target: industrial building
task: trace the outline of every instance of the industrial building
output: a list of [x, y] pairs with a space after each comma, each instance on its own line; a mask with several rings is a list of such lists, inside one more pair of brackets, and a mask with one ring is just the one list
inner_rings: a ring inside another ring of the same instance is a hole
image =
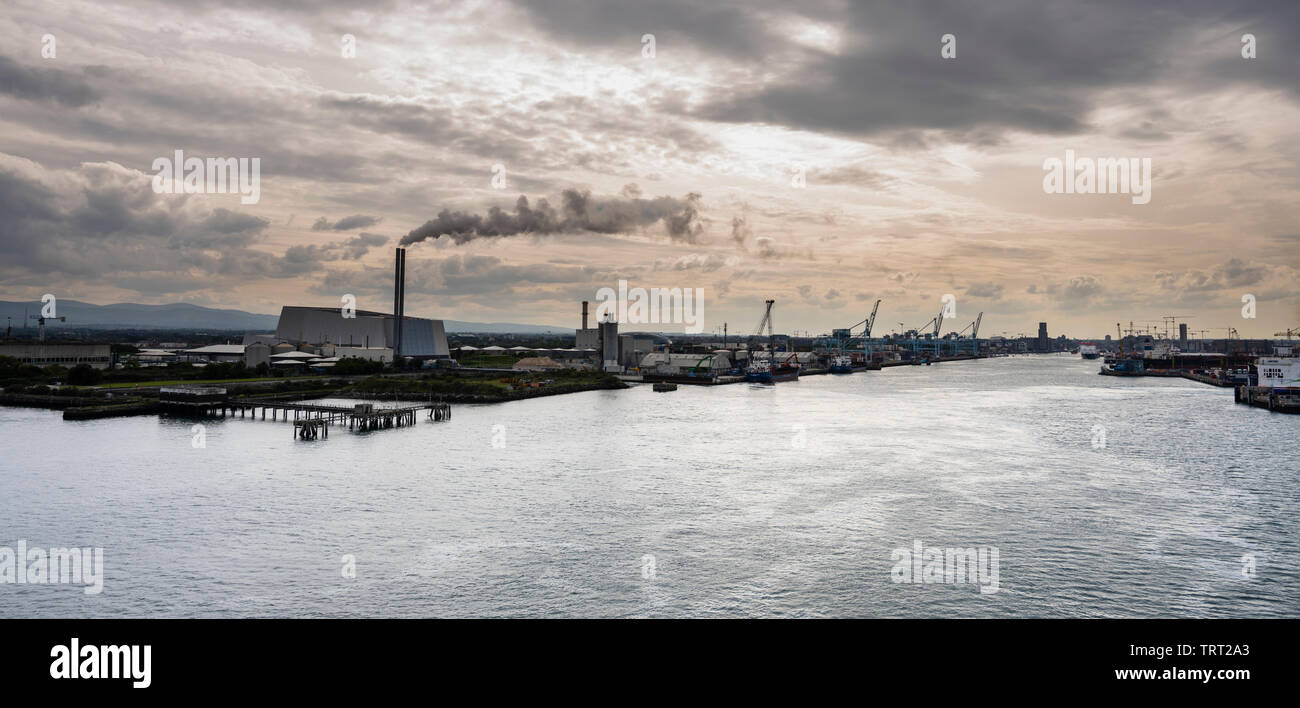
[[[343, 308], [284, 306], [276, 330], [276, 339], [301, 347], [305, 345], [318, 347], [332, 345], [336, 350], [334, 354], [340, 356], [361, 356], [391, 360], [396, 346], [396, 318], [390, 314], [358, 310], [348, 313], [351, 317], [343, 317]], [[416, 358], [447, 358], [450, 354], [443, 321], [412, 317], [402, 317], [401, 356]], [[387, 350], [382, 357], [369, 354], [375, 350]]]
[[189, 361], [202, 361], [210, 363], [228, 362], [232, 363], [245, 361], [245, 347], [241, 344], [219, 344], [183, 350]]
[[55, 365], [71, 368], [81, 364], [86, 364], [97, 369], [111, 368], [112, 360], [111, 344], [45, 343], [11, 343], [0, 345], [0, 356], [12, 357], [25, 364], [41, 367]]
[[581, 328], [575, 331], [575, 348], [580, 350], [588, 349], [600, 350], [600, 330], [597, 328], [589, 328], [589, 301], [582, 301], [581, 318]]
[[[393, 314], [331, 307], [286, 306], [282, 308], [275, 335], [279, 341], [291, 343], [301, 348], [305, 345], [317, 348], [331, 346], [335, 349], [326, 356], [361, 356], [365, 358], [391, 360], [395, 357], [422, 359], [436, 359], [449, 358], [450, 352], [443, 321], [405, 315], [405, 248], [397, 248], [395, 263]], [[382, 350], [388, 350], [386, 357]]]
[[589, 301], [581, 301], [582, 328], [575, 330], [575, 350], [593, 350], [599, 353], [600, 368], [611, 373], [621, 372], [626, 365], [619, 357], [620, 345], [617, 318], [611, 314], [606, 316], [605, 320], [599, 323], [597, 328], [589, 328]]

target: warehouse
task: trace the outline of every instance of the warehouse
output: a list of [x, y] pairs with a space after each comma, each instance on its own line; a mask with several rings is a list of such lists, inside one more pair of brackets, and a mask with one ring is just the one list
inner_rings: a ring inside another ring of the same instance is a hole
[[111, 345], [105, 344], [24, 343], [22, 344], [0, 344], [0, 356], [9, 356], [17, 359], [22, 363], [42, 367], [50, 365], [60, 365], [68, 369], [80, 364], [85, 364], [98, 369], [109, 369], [112, 362]]
[[[276, 332], [276, 338], [293, 344], [318, 346], [332, 344], [339, 348], [355, 348], [367, 350], [394, 349], [394, 317], [390, 314], [360, 310], [348, 311], [346, 318], [342, 308], [283, 306]], [[450, 353], [442, 320], [402, 316], [401, 355], [417, 359], [448, 358]]]

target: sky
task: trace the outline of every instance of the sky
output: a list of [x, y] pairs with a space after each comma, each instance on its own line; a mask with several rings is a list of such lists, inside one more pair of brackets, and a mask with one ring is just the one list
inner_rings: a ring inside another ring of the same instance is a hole
[[[1300, 3], [1117, 2], [699, 2], [695, 0], [536, 0], [468, 2], [8, 2], [0, 13], [0, 299], [39, 301], [43, 293], [100, 304], [180, 302], [274, 314], [285, 304], [335, 306], [353, 294], [360, 309], [391, 310], [393, 247], [407, 243], [407, 315], [577, 327], [580, 301], [617, 286], [703, 289], [704, 332], [752, 333], [773, 298], [777, 331], [815, 334], [862, 321], [881, 298], [876, 333], [923, 325], [953, 296], [944, 331], [963, 328], [983, 312], [981, 336], [1051, 333], [1091, 339], [1175, 315], [1196, 335], [1262, 337], [1300, 325], [1300, 79]], [[1047, 193], [1045, 165], [1077, 157], [1150, 161], [1149, 202], [1125, 193]], [[258, 194], [168, 193], [157, 164], [179, 150], [187, 157], [259, 159]], [[681, 331], [680, 324], [633, 327]]]

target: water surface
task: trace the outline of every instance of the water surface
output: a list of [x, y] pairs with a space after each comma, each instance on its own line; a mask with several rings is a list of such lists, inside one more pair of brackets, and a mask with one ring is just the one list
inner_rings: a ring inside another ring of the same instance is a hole
[[[589, 392], [493, 405], [455, 405], [452, 421], [358, 434], [335, 427], [327, 441], [296, 441], [284, 421], [206, 420], [206, 448], [193, 448], [192, 420], [148, 417], [64, 423], [57, 412], [0, 407], [0, 545], [103, 546], [107, 570], [103, 594], [89, 596], [73, 585], [0, 585], [0, 616], [77, 617], [769, 616], [996, 617], [1300, 617], [1300, 488], [1294, 451], [1300, 419], [1234, 404], [1231, 391], [1180, 380], [1096, 376], [1097, 363], [1066, 356], [1020, 357], [804, 378], [796, 383]], [[930, 547], [995, 547], [999, 553], [999, 593], [981, 595], [977, 585], [902, 584], [891, 581], [891, 552], [919, 541]], [[356, 578], [343, 577], [344, 555], [355, 558]]]

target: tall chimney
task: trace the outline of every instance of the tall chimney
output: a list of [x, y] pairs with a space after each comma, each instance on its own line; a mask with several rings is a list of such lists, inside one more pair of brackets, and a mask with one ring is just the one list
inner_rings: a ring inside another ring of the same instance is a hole
[[582, 301], [582, 329], [585, 330], [588, 328], [588, 301]]
[[406, 248], [401, 249], [401, 267], [400, 294], [400, 300], [399, 311], [397, 319], [398, 333], [398, 345], [400, 350], [404, 351], [405, 339], [404, 340], [405, 291], [406, 259]]
[[393, 325], [393, 342], [394, 362], [398, 361], [401, 349], [403, 300], [404, 296], [404, 273], [405, 261], [403, 248], [396, 248], [395, 254], [394, 297], [393, 314], [394, 318]]

